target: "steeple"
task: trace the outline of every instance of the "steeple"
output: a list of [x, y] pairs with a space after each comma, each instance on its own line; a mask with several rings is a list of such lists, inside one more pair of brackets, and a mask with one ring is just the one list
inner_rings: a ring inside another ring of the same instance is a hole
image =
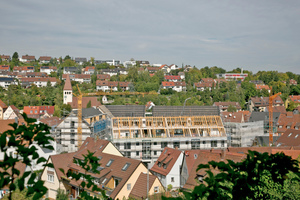
[[72, 91], [72, 87], [71, 82], [68, 74], [67, 76], [64, 87], [63, 92], [63, 103], [66, 104], [69, 102], [73, 103], [72, 102], [73, 96]]

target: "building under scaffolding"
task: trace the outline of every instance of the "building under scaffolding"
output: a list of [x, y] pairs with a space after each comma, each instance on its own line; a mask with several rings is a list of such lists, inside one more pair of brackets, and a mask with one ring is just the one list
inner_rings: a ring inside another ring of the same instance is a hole
[[110, 139], [119, 149], [125, 156], [143, 161], [152, 163], [158, 158], [165, 146], [184, 150], [191, 149], [227, 148], [227, 139], [224, 127], [220, 115], [219, 108], [214, 106], [187, 106], [184, 108], [181, 106], [154, 106], [152, 112], [152, 116], [145, 116], [145, 106], [125, 105], [127, 106], [101, 106], [100, 110], [107, 115], [110, 122], [107, 128], [111, 131]]

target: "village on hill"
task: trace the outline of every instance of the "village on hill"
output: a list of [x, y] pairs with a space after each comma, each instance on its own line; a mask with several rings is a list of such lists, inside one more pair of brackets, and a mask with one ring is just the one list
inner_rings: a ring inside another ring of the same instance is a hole
[[[33, 162], [31, 166], [20, 164], [18, 168], [22, 174], [26, 172], [39, 172], [39, 178], [44, 181], [48, 191], [45, 198], [56, 199], [58, 189], [65, 191], [72, 198], [77, 198], [82, 191], [76, 180], [66, 176], [61, 170], [85, 174], [84, 169], [73, 160], [81, 161], [88, 152], [92, 152], [99, 160], [98, 174], [89, 172], [94, 178], [94, 184], [105, 191], [107, 196], [113, 199], [135, 199], [156, 198], [161, 194], [177, 197], [183, 191], [192, 190], [208, 176], [205, 170], [196, 171], [199, 164], [207, 164], [211, 161], [229, 161], [240, 162], [246, 159], [248, 150], [271, 154], [281, 152], [298, 160], [300, 156], [300, 76], [291, 72], [261, 71], [254, 73], [246, 69], [240, 68], [227, 71], [220, 67], [178, 66], [174, 64], [152, 64], [148, 61], [131, 59], [124, 62], [117, 60], [97, 60], [93, 57], [89, 59], [82, 57], [72, 58], [68, 56], [57, 58], [49, 56], [39, 56], [27, 55], [19, 56], [16, 51], [12, 56], [1, 54], [0, 67], [0, 134], [13, 128], [8, 125], [15, 122], [20, 125], [24, 123], [24, 113], [30, 118], [36, 119], [36, 124], [43, 123], [50, 127], [53, 148], [50, 152], [34, 144], [40, 156], [46, 159], [53, 167], [44, 167], [40, 164]], [[0, 160], [4, 160], [6, 154], [17, 158], [17, 150], [8, 146], [5, 152], [0, 152]], [[2, 188], [0, 194], [3, 195], [9, 188]], [[97, 195], [89, 191], [93, 195]]]

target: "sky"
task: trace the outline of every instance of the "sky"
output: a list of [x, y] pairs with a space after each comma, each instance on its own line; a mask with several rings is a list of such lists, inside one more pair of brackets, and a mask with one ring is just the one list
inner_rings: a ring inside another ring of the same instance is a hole
[[93, 57], [97, 60], [119, 60], [123, 62], [132, 58], [136, 60], [147, 60], [152, 64], [175, 64], [179, 66], [186, 65], [195, 66], [199, 68], [217, 66], [229, 71], [238, 67], [254, 72], [261, 71], [272, 71], [300, 73], [300, 0], [254, 0], [250, 1], [244, 0], [131, 0], [53, 0], [49, 1], [41, 0], [0, 0], [0, 54], [11, 55], [16, 52], [21, 56], [26, 54], [36, 56], [36, 60], [41, 56], [64, 57], [68, 55], [74, 57]]

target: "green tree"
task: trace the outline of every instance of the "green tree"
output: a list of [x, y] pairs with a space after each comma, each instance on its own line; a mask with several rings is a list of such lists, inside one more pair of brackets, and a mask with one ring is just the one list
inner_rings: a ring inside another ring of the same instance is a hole
[[71, 60], [71, 57], [68, 55], [66, 55], [64, 59], [64, 61], [69, 60], [67, 59]]
[[227, 112], [236, 112], [237, 110], [237, 108], [235, 106], [231, 105], [229, 105], [227, 110], [229, 111]]
[[12, 62], [14, 65], [18, 65], [19, 63], [19, 56], [17, 52], [14, 52], [14, 53], [12, 57]]
[[57, 190], [56, 200], [69, 200], [68, 196], [69, 195], [65, 193], [64, 190], [60, 189]]
[[30, 145], [34, 143], [38, 145], [43, 148], [53, 150], [53, 148], [50, 144], [50, 140], [54, 140], [50, 135], [50, 127], [42, 123], [38, 124], [35, 124], [36, 120], [28, 118], [25, 113], [21, 115], [24, 119], [25, 123], [24, 125], [18, 125], [17, 123], [11, 124], [12, 130], [8, 130], [1, 134], [0, 139], [0, 147], [2, 152], [4, 152], [9, 148], [14, 148], [18, 156], [4, 154], [4, 160], [0, 162], [0, 188], [9, 187], [9, 192], [8, 199], [11, 200], [14, 193], [18, 188], [20, 192], [26, 190], [25, 183], [25, 179], [28, 177], [26, 197], [32, 196], [34, 200], [35, 199], [39, 199], [47, 192], [47, 188], [43, 184], [45, 183], [40, 180], [36, 180], [38, 174], [28, 171], [21, 175], [19, 170], [16, 167], [17, 163], [20, 162], [30, 167], [32, 162], [41, 163], [46, 163], [42, 165], [52, 167], [54, 166], [51, 164], [46, 164], [47, 159], [40, 157], [35, 146]]
[[87, 105], [86, 108], [91, 108], [91, 100], [90, 100]]

